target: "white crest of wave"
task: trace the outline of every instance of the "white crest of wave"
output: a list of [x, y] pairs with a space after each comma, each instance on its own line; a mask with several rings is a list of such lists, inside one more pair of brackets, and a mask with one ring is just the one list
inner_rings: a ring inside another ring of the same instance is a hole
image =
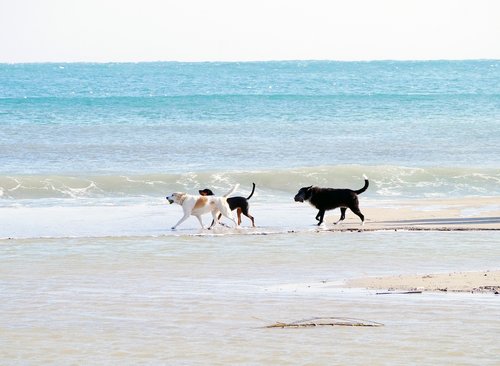
[[171, 192], [182, 191], [197, 194], [199, 189], [209, 188], [216, 194], [223, 194], [236, 184], [240, 184], [239, 193], [243, 195], [251, 193], [252, 183], [256, 184], [256, 196], [263, 195], [288, 197], [302, 187], [312, 185], [323, 187], [359, 189], [363, 187], [365, 176], [369, 177], [370, 186], [363, 196], [382, 197], [415, 197], [481, 195], [493, 195], [500, 194], [500, 173], [497, 169], [473, 168], [457, 168], [380, 166], [340, 165], [252, 171], [197, 171], [174, 174], [110, 175], [76, 176], [36, 176], [0, 176], [0, 198], [5, 199], [71, 198], [136, 197], [163, 197]]

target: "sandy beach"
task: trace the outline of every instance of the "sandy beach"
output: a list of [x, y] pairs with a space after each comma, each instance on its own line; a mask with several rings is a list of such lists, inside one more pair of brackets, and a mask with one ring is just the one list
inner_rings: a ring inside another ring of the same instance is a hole
[[[500, 230], [500, 197], [487, 197], [475, 198], [469, 197], [453, 200], [437, 199], [402, 201], [395, 205], [388, 205], [378, 208], [370, 207], [365, 210], [368, 218], [363, 230], [368, 231], [488, 231]], [[492, 270], [486, 269], [482, 271], [470, 272], [435, 273], [351, 279], [346, 282], [347, 287], [352, 288], [378, 289], [393, 293], [413, 291], [486, 293], [500, 294], [500, 270]], [[355, 225], [355, 220], [351, 218], [352, 222], [338, 229], [349, 231], [359, 230], [359, 226]]]
[[[376, 202], [376, 208], [373, 204], [369, 206], [365, 204], [362, 210], [365, 214], [366, 220], [363, 229], [372, 231], [383, 230], [440, 231], [500, 230], [500, 197], [469, 197], [453, 199], [430, 199], [408, 200], [397, 200], [385, 202]], [[359, 220], [348, 211], [348, 218], [339, 226], [334, 226], [332, 230], [359, 230]]]
[[485, 270], [487, 271], [467, 272], [461, 272], [434, 274], [416, 275], [405, 275], [354, 279], [347, 281], [347, 285], [352, 288], [362, 288], [386, 290], [389, 292], [412, 291], [457, 292], [486, 293], [500, 294], [500, 270]]

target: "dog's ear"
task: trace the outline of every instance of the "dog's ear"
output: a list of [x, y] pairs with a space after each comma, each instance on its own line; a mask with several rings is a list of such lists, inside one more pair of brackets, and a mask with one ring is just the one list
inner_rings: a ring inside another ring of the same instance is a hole
[[308, 187], [306, 187], [305, 194], [305, 199], [309, 199], [312, 195], [312, 190], [313, 186], [312, 185]]

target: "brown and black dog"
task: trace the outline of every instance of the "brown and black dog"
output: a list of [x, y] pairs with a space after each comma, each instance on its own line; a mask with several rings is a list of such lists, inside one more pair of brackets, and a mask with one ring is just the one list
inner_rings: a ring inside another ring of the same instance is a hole
[[[246, 198], [241, 196], [231, 197], [227, 198], [227, 202], [229, 206], [231, 211], [237, 209], [237, 213], [238, 225], [242, 224], [241, 223], [241, 215], [242, 213], [249, 218], [252, 222], [252, 226], [255, 227], [254, 218], [253, 216], [249, 214], [249, 205], [248, 200], [253, 196], [255, 189], [255, 183], [252, 183], [253, 187], [250, 195]], [[206, 188], [200, 191], [199, 189], [199, 194], [203, 196], [210, 196], [215, 195], [210, 189]]]
[[318, 220], [318, 225], [322, 224], [325, 213], [325, 211], [335, 209], [340, 207], [341, 211], [341, 218], [334, 224], [336, 224], [345, 219], [345, 215], [347, 208], [360, 217], [363, 226], [364, 222], [364, 217], [359, 208], [359, 201], [357, 196], [362, 193], [368, 188], [369, 184], [368, 178], [364, 175], [365, 182], [364, 187], [358, 190], [345, 189], [323, 188], [311, 186], [301, 188], [293, 199], [297, 202], [302, 202], [307, 201], [319, 210], [315, 220]]

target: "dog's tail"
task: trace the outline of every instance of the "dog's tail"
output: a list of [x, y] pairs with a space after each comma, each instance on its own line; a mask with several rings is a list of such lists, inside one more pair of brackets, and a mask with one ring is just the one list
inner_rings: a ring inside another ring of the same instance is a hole
[[229, 192], [222, 196], [225, 198], [226, 198], [230, 195], [236, 191], [239, 186], [239, 184], [236, 184]]
[[245, 199], [249, 200], [253, 195], [255, 190], [255, 183], [252, 183], [253, 187], [251, 192], [250, 195]]
[[360, 194], [366, 191], [369, 185], [368, 177], [367, 176], [363, 174], [363, 176], [365, 180], [365, 184], [364, 184], [363, 188], [362, 188], [353, 192], [357, 193], [355, 194]]

